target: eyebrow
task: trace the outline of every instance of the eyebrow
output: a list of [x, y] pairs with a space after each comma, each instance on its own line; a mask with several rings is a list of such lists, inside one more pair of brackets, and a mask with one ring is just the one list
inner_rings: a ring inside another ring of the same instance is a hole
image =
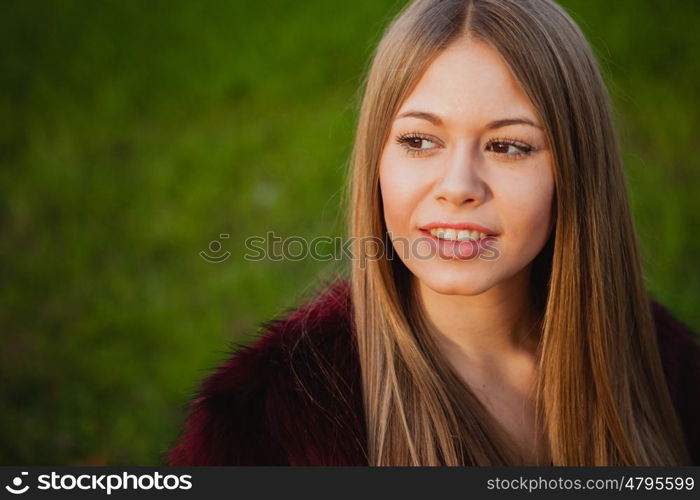
[[[493, 121], [487, 124], [485, 128], [491, 130], [511, 125], [520, 124], [529, 125], [541, 129], [541, 126], [529, 119], [525, 118], [506, 118]], [[432, 113], [412, 110], [401, 113], [397, 118], [398, 119], [406, 117], [412, 117], [426, 120], [437, 126], [443, 125], [443, 120], [438, 116]]]

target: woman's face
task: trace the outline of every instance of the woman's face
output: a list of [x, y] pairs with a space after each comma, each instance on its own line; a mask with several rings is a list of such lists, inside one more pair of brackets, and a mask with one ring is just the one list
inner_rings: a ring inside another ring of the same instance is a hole
[[434, 60], [398, 111], [380, 161], [380, 184], [386, 225], [397, 255], [420, 281], [438, 293], [468, 295], [480, 294], [525, 270], [547, 241], [552, 224], [552, 204], [554, 185], [551, 156], [545, 133], [529, 100], [512, 76], [498, 53], [485, 43], [460, 41], [449, 47]]

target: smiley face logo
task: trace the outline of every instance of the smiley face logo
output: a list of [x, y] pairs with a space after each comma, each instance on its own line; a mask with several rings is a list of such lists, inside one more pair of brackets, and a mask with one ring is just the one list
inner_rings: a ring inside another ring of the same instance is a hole
[[[202, 258], [208, 262], [215, 263], [219, 263], [223, 262], [229, 258], [231, 254], [228, 250], [216, 256], [222, 249], [221, 241], [216, 240], [212, 240], [209, 245], [209, 251], [213, 253], [209, 255], [206, 251], [202, 251], [199, 253]], [[220, 235], [220, 239], [227, 239], [231, 236], [225, 233]]]
[[[6, 490], [13, 494], [23, 494], [29, 489], [29, 485], [25, 485], [24, 487], [21, 487], [22, 483], [22, 477], [18, 476], [12, 479], [12, 486], [8, 485], [5, 486]], [[25, 476], [28, 475], [28, 472], [21, 472], [21, 476]]]

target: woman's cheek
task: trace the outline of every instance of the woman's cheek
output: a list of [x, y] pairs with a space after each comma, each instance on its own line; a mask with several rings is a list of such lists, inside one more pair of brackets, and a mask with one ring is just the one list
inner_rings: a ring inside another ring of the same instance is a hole
[[510, 240], [516, 247], [532, 249], [535, 255], [540, 251], [547, 239], [550, 226], [554, 186], [550, 171], [545, 169], [539, 169], [526, 178], [522, 178], [500, 191], [500, 212], [504, 225], [505, 233], [511, 236]]
[[401, 197], [402, 193], [402, 189], [395, 181], [396, 177], [393, 173], [393, 168], [389, 165], [383, 164], [380, 170], [380, 188], [382, 200], [385, 223], [389, 232], [395, 232], [400, 230], [401, 222], [400, 215], [404, 211], [401, 209], [402, 201]]
[[380, 186], [383, 203], [384, 215], [388, 230], [397, 235], [406, 234], [410, 231], [411, 217], [418, 202], [419, 180], [399, 162], [393, 162], [387, 159], [380, 167]]

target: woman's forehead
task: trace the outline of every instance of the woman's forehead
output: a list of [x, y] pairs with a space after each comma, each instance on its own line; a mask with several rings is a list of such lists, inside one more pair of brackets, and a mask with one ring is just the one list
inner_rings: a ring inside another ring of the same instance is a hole
[[483, 42], [471, 41], [461, 41], [452, 45], [437, 55], [425, 71], [412, 91], [400, 107], [397, 116], [413, 111], [422, 111], [439, 116], [446, 126], [472, 126], [474, 121], [480, 122], [516, 116], [536, 122], [536, 114], [527, 96], [516, 81], [505, 62], [497, 51]]

